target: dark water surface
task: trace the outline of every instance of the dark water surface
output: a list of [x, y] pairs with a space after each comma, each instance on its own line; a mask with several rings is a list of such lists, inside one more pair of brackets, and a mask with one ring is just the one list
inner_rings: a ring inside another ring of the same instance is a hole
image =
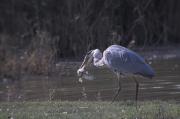
[[[73, 67], [73, 62], [70, 67], [60, 71], [58, 76], [54, 75], [55, 76], [24, 76], [19, 80], [9, 82], [7, 78], [0, 82], [0, 101], [41, 101], [64, 100], [74, 101], [81, 100], [88, 100], [92, 101], [107, 100], [105, 101], [111, 100], [116, 91], [118, 87], [118, 82], [117, 84], [116, 76], [112, 74], [110, 70], [104, 69], [98, 69], [92, 68], [89, 72], [95, 76], [95, 80], [85, 80], [82, 84], [78, 82], [78, 78], [76, 74], [77, 67]], [[152, 66], [156, 72], [156, 76], [152, 80], [148, 79], [138, 78], [140, 83], [139, 100], [158, 100], [156, 99], [165, 100], [175, 100], [180, 102], [180, 59], [167, 59], [165, 60], [154, 60], [150, 62]], [[117, 100], [135, 100], [135, 82], [131, 79], [122, 79], [122, 90]]]

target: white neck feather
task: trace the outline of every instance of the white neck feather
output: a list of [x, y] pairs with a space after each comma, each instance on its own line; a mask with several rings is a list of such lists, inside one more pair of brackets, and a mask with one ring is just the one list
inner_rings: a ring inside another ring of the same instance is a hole
[[98, 58], [94, 58], [93, 61], [94, 66], [99, 67], [103, 67], [104, 65], [104, 63], [103, 58], [99, 59]]

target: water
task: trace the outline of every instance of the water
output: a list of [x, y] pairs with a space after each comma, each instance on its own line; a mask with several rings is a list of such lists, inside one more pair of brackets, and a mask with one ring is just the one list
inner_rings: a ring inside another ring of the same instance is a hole
[[[82, 84], [78, 82], [78, 78], [76, 75], [77, 66], [79, 65], [71, 63], [71, 64], [64, 68], [64, 70], [60, 70], [56, 75], [49, 76], [27, 76], [29, 75], [24, 76], [20, 79], [15, 81], [9, 81], [9, 79], [5, 79], [1, 80], [0, 85], [0, 101], [38, 101], [67, 100], [71, 101], [78, 100], [103, 101], [107, 101], [111, 100], [116, 91], [118, 87], [118, 82], [117, 84], [116, 76], [106, 69], [101, 70], [99, 69], [91, 68], [89, 72], [95, 76], [95, 80], [91, 80], [83, 81]], [[167, 59], [165, 60], [155, 60], [151, 61], [151, 66], [155, 69], [156, 73], [156, 77], [152, 79], [148, 79], [138, 78], [140, 85], [139, 95], [138, 100], [155, 100], [159, 99], [162, 100], [173, 100], [180, 101], [180, 59]], [[122, 90], [117, 100], [135, 100], [135, 84], [133, 80], [129, 79], [122, 79]]]

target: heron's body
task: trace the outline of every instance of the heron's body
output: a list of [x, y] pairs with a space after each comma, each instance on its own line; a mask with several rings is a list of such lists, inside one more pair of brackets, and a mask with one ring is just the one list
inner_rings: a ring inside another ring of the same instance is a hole
[[147, 64], [146, 63], [144, 59], [136, 53], [124, 47], [117, 45], [113, 45], [109, 47], [103, 52], [104, 63], [111, 69], [115, 72], [118, 72], [122, 74], [131, 74], [140, 75], [145, 77], [152, 78], [154, 76], [154, 72], [151, 67]]
[[[121, 89], [120, 80], [120, 75], [124, 74], [125, 75], [129, 74], [134, 75], [140, 75], [144, 77], [151, 78], [155, 75], [154, 71], [153, 70], [145, 61], [142, 57], [133, 51], [124, 47], [117, 45], [111, 45], [113, 46], [109, 46], [102, 54], [101, 51], [98, 49], [92, 50], [89, 52], [87, 54], [79, 70], [78, 69], [78, 73], [79, 75], [82, 71], [83, 73], [86, 67], [87, 67], [89, 63], [93, 62], [93, 66], [94, 65], [97, 67], [101, 67], [105, 65], [110, 69], [117, 75], [119, 82], [119, 88], [117, 93], [114, 98], [115, 99], [119, 93]], [[135, 78], [136, 86], [136, 99], [137, 101], [138, 90], [139, 84], [137, 80]]]

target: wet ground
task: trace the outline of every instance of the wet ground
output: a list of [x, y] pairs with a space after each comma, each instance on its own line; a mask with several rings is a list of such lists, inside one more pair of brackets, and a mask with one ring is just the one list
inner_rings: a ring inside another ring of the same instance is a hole
[[[111, 100], [116, 91], [118, 87], [116, 77], [112, 72], [107, 69], [99, 69], [93, 68], [95, 67], [90, 68], [90, 73], [95, 76], [95, 80], [85, 80], [82, 84], [78, 82], [78, 77], [76, 76], [76, 72], [77, 68], [80, 63], [74, 63], [72, 62], [63, 67], [60, 63], [56, 66], [62, 68], [56, 74], [49, 76], [40, 76], [26, 75], [21, 77], [21, 79], [13, 81], [9, 81], [9, 79], [5, 79], [1, 80], [0, 85], [0, 101], [42, 101], [63, 100], [67, 100], [71, 101], [76, 100], [87, 100], [94, 101], [107, 100], [105, 101]], [[149, 61], [150, 65], [154, 68], [156, 72], [156, 76], [152, 79], [138, 78], [140, 85], [139, 96], [139, 100], [175, 100], [180, 102], [180, 58], [172, 58], [170, 59], [158, 59]], [[122, 90], [117, 100], [135, 100], [135, 82], [131, 79], [122, 79]]]

